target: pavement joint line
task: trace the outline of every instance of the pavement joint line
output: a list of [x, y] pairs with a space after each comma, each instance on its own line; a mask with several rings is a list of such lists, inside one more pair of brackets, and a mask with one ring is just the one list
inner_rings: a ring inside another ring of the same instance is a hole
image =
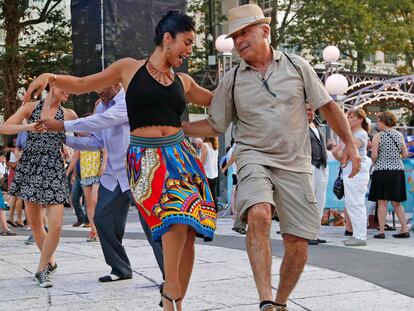
[[[296, 300], [290, 299], [289, 298], [289, 302], [290, 302], [296, 305], [297, 306], [301, 307], [303, 310], [307, 311], [311, 311], [313, 310], [309, 309], [295, 301]], [[296, 297], [295, 299], [297, 299]]]
[[377, 287], [379, 288], [370, 289], [366, 289], [355, 291], [350, 291], [337, 293], [331, 294], [312, 296], [295, 297], [294, 300], [302, 300], [312, 298], [319, 298], [335, 296], [340, 296], [352, 294], [368, 293], [373, 292], [379, 291], [384, 289], [378, 286]]
[[132, 273], [133, 272], [137, 274], [142, 277], [151, 282], [155, 285], [159, 286], [158, 282], [155, 280], [147, 276], [143, 273], [139, 272], [136, 270], [132, 269]]

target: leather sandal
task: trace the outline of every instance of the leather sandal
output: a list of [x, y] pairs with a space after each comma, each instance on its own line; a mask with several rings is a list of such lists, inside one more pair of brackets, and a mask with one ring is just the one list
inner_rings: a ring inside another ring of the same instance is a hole
[[169, 301], [173, 304], [173, 307], [174, 311], [178, 311], [178, 309], [176, 303], [177, 302], [181, 300], [181, 297], [180, 297], [176, 299], [173, 299], [169, 298], [164, 292], [161, 294], [163, 298], [167, 299]]

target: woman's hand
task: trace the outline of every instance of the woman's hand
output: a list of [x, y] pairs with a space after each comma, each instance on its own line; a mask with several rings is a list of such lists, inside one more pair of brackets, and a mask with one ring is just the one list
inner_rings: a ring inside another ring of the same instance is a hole
[[28, 102], [31, 101], [32, 95], [36, 99], [40, 96], [41, 92], [47, 87], [51, 78], [53, 79], [54, 75], [48, 73], [44, 73], [39, 76], [34, 80], [30, 83], [29, 87], [25, 93], [23, 99], [24, 102]]

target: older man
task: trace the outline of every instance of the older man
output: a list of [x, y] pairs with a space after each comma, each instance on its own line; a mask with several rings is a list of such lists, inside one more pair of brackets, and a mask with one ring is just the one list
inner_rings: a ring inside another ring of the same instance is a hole
[[[264, 17], [262, 10], [257, 5], [249, 4], [229, 10], [229, 37], [233, 38], [236, 49], [242, 59], [241, 63], [230, 71], [220, 82], [215, 92], [209, 111], [209, 119], [183, 124], [186, 134], [192, 136], [212, 136], [225, 132], [230, 123], [235, 119], [234, 137], [237, 143], [236, 154], [239, 181], [236, 197], [236, 207], [239, 218], [249, 224], [246, 241], [249, 258], [259, 296], [261, 310], [287, 310], [286, 303], [302, 272], [307, 259], [308, 240], [316, 239], [320, 225], [320, 219], [312, 186], [312, 173], [309, 131], [304, 101], [309, 101], [314, 109], [320, 109], [331, 127], [345, 143], [346, 160], [351, 159], [354, 167], [351, 176], [357, 173], [360, 167], [360, 160], [345, 115], [328, 94], [312, 68], [305, 60], [295, 55], [287, 55], [272, 49], [269, 43], [270, 33], [270, 18]], [[271, 256], [270, 235], [271, 221], [274, 207], [278, 212], [285, 251], [280, 271], [280, 281], [275, 301], [273, 298], [271, 284]]]
[[[110, 282], [132, 278], [132, 272], [129, 260], [122, 243], [131, 197], [125, 163], [125, 156], [129, 143], [129, 134], [130, 130], [126, 108], [125, 93], [121, 85], [117, 84], [97, 92], [100, 100], [96, 107], [96, 113], [88, 117], [70, 121], [60, 122], [52, 119], [44, 120], [37, 128], [50, 131], [63, 130], [74, 132], [91, 132], [90, 136], [82, 137], [67, 136], [66, 144], [78, 150], [95, 150], [105, 148], [108, 153], [106, 170], [101, 177], [97, 204], [94, 219], [106, 262], [111, 268], [111, 273], [99, 278], [99, 282]], [[141, 223], [148, 240], [152, 247], [161, 272], [164, 276], [162, 249], [161, 244], [153, 241], [150, 230], [140, 214]]]

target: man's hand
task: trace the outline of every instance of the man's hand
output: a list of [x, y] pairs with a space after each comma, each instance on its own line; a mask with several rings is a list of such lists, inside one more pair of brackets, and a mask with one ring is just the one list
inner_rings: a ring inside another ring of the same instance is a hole
[[347, 162], [350, 161], [352, 162], [352, 171], [350, 175], [349, 174], [349, 178], [351, 178], [357, 174], [360, 171], [361, 167], [361, 158], [357, 149], [354, 143], [353, 142], [345, 144], [345, 147], [342, 153], [342, 159], [341, 161], [342, 165], [346, 165]]
[[50, 77], [53, 76], [53, 77], [55, 76], [47, 73], [44, 73], [39, 76], [34, 80], [33, 80], [29, 86], [29, 87], [24, 95], [23, 100], [24, 103], [27, 102], [31, 101], [32, 94], [35, 99], [36, 99], [40, 96], [41, 92], [45, 89], [49, 82]]
[[35, 127], [36, 130], [42, 132], [47, 132], [60, 131], [64, 130], [64, 123], [60, 121], [58, 121], [54, 119], [41, 119]]

